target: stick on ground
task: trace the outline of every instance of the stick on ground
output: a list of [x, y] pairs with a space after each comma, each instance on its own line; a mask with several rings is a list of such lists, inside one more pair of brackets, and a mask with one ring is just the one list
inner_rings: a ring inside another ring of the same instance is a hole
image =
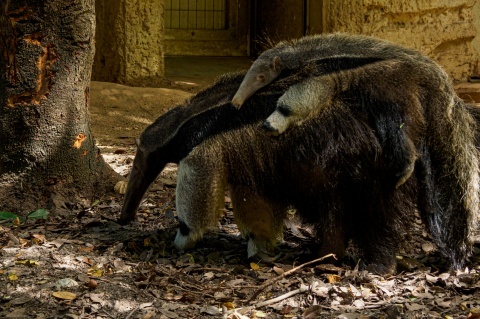
[[258, 288], [258, 289], [252, 296], [248, 301], [249, 302], [250, 302], [256, 298], [265, 288], [287, 276], [309, 265], [319, 262], [328, 258], [332, 257], [336, 259], [335, 254], [329, 254], [322, 257], [305, 263], [291, 269], [291, 270], [287, 271], [280, 275], [269, 280], [268, 280]]

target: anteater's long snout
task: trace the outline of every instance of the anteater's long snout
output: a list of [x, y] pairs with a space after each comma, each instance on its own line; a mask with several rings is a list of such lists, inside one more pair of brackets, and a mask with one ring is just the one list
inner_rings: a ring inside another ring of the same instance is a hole
[[231, 102], [235, 107], [236, 109], [240, 109], [243, 104], [244, 104], [245, 100], [245, 99], [242, 98], [238, 92], [236, 93]]
[[144, 195], [150, 184], [145, 179], [141, 177], [138, 171], [132, 169], [128, 182], [123, 205], [120, 218], [118, 221], [121, 224], [127, 224], [135, 219], [137, 210]]
[[[166, 163], [158, 163], [155, 161], [147, 161], [145, 155], [138, 151], [137, 152], [129, 178], [123, 204], [120, 219], [117, 221], [121, 224], [126, 224], [134, 220], [136, 215], [137, 210], [145, 193], [150, 185], [156, 178], [166, 165]], [[152, 163], [154, 164], [147, 164]]]

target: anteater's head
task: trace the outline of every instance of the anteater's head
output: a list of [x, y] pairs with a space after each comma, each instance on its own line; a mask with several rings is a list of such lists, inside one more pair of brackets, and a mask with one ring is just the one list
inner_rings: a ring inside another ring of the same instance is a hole
[[232, 100], [232, 104], [238, 109], [244, 104], [247, 99], [260, 89], [274, 81], [279, 76], [282, 69], [282, 62], [280, 56], [274, 56], [266, 55], [264, 56], [260, 56], [252, 65], [250, 69], [249, 69]]

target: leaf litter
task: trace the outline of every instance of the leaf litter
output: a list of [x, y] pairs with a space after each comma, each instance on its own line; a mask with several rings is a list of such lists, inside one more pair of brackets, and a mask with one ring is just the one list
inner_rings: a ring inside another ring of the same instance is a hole
[[[408, 245], [398, 257], [399, 272], [395, 275], [381, 276], [358, 269], [353, 248], [351, 260], [337, 261], [333, 258], [312, 258], [309, 248], [312, 241], [309, 231], [296, 224], [293, 218], [287, 221], [284, 241], [279, 245], [274, 262], [247, 259], [245, 243], [234, 224], [231, 201], [226, 193], [224, 213], [218, 224], [218, 229], [206, 235], [205, 239], [193, 250], [179, 252], [172, 243], [177, 227], [175, 204], [176, 167], [172, 165], [167, 168], [147, 193], [141, 205], [135, 222], [125, 227], [116, 223], [122, 203], [122, 196], [113, 194], [89, 205], [60, 203], [55, 214], [40, 210], [22, 222], [12, 223], [14, 216], [3, 214], [9, 222], [0, 224], [0, 318], [222, 318], [231, 319], [270, 318], [386, 318], [462, 318], [471, 319], [480, 318], [480, 247], [476, 246], [468, 269], [456, 272], [449, 271], [419, 223], [408, 239]], [[109, 159], [124, 171], [134, 153], [132, 147], [109, 155]]]

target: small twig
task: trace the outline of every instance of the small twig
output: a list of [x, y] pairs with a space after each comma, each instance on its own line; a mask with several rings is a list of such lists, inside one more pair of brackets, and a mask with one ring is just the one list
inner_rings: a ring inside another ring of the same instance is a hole
[[302, 286], [298, 289], [294, 290], [274, 298], [258, 303], [253, 307], [258, 308], [270, 305], [298, 294], [305, 292], [309, 290], [309, 287], [305, 285], [300, 285]]
[[228, 310], [224, 304], [222, 304], [222, 319], [228, 319]]
[[254, 299], [266, 288], [272, 284], [299, 270], [307, 266], [321, 261], [328, 258], [332, 257], [336, 259], [335, 254], [329, 254], [322, 257], [305, 263], [291, 269], [278, 276], [266, 281], [265, 283], [261, 285], [258, 289], [248, 301], [249, 302], [250, 302]]
[[106, 315], [111, 318], [114, 319], [115, 319], [115, 317], [102, 308], [100, 310]]
[[134, 308], [125, 318], [125, 319], [129, 319], [137, 310], [139, 310], [140, 307], [138, 306]]
[[18, 244], [16, 245], [20, 244], [20, 242], [18, 238], [10, 232], [8, 232], [8, 236], [11, 241], [15, 243], [13, 244]]

